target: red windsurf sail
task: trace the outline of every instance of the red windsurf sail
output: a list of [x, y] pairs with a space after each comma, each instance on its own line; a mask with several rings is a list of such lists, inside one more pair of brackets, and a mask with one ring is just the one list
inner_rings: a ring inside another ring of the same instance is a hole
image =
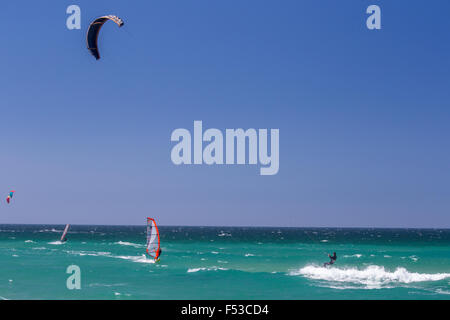
[[67, 234], [70, 227], [70, 224], [68, 224], [66, 225], [60, 240], [62, 242], [63, 242], [67, 239], [65, 239]]
[[149, 256], [156, 260], [159, 258], [160, 250], [160, 237], [157, 225], [156, 226], [156, 221], [152, 218], [147, 218], [147, 242], [146, 251]]

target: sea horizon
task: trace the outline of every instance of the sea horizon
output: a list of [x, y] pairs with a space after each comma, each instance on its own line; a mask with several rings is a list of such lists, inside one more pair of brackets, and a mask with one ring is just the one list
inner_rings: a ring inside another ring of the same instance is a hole
[[[374, 226], [376, 227], [362, 226], [293, 226], [272, 226], [256, 225], [252, 226], [246, 225], [189, 225], [167, 224], [159, 224], [160, 227], [187, 227], [210, 228], [256, 228], [254, 229], [263, 228], [268, 228], [299, 229], [363, 229], [386, 230], [450, 230], [450, 227], [398, 227], [392, 226], [386, 227]], [[105, 224], [69, 223], [72, 226], [94, 226], [103, 227], [101, 226], [110, 227], [142, 227], [146, 223], [138, 224]], [[67, 223], [0, 223], [0, 226], [4, 225], [6, 226], [11, 225], [20, 226], [18, 225], [31, 226], [65, 226]]]

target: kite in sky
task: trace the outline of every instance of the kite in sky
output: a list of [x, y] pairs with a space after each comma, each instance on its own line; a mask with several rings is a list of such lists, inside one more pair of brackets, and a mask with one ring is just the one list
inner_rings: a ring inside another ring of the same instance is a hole
[[10, 192], [6, 199], [6, 200], [9, 205], [14, 195], [15, 191], [14, 190], [10, 191]]
[[91, 23], [88, 30], [87, 35], [87, 46], [92, 55], [98, 60], [100, 57], [98, 46], [98, 39], [99, 33], [103, 25], [108, 21], [112, 21], [116, 23], [121, 28], [124, 24], [123, 20], [116, 16], [112, 15], [109, 15], [98, 18]]

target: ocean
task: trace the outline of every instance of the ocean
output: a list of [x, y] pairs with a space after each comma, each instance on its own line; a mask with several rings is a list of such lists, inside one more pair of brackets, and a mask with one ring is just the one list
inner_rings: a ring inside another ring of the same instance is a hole
[[[387, 229], [289, 228], [199, 227], [182, 227], [160, 226], [162, 254], [160, 263], [145, 258], [146, 226], [71, 226], [65, 244], [58, 241], [65, 226], [59, 225], [0, 225], [0, 299], [251, 299], [450, 299], [450, 230]], [[68, 290], [66, 283], [68, 278], [67, 267], [77, 265], [81, 272], [81, 290]], [[322, 264], [328, 261], [328, 253], [337, 252], [337, 262], [326, 269]]]

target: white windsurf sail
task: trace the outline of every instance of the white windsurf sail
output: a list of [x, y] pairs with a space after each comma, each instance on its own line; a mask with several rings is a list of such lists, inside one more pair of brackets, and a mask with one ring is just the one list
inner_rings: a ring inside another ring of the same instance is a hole
[[155, 220], [152, 218], [147, 218], [147, 242], [146, 251], [149, 256], [156, 260], [159, 258], [160, 248], [160, 238], [158, 229]]
[[68, 224], [66, 225], [60, 240], [62, 242], [66, 240], [66, 238], [65, 240], [68, 231], [70, 227], [70, 224]]

